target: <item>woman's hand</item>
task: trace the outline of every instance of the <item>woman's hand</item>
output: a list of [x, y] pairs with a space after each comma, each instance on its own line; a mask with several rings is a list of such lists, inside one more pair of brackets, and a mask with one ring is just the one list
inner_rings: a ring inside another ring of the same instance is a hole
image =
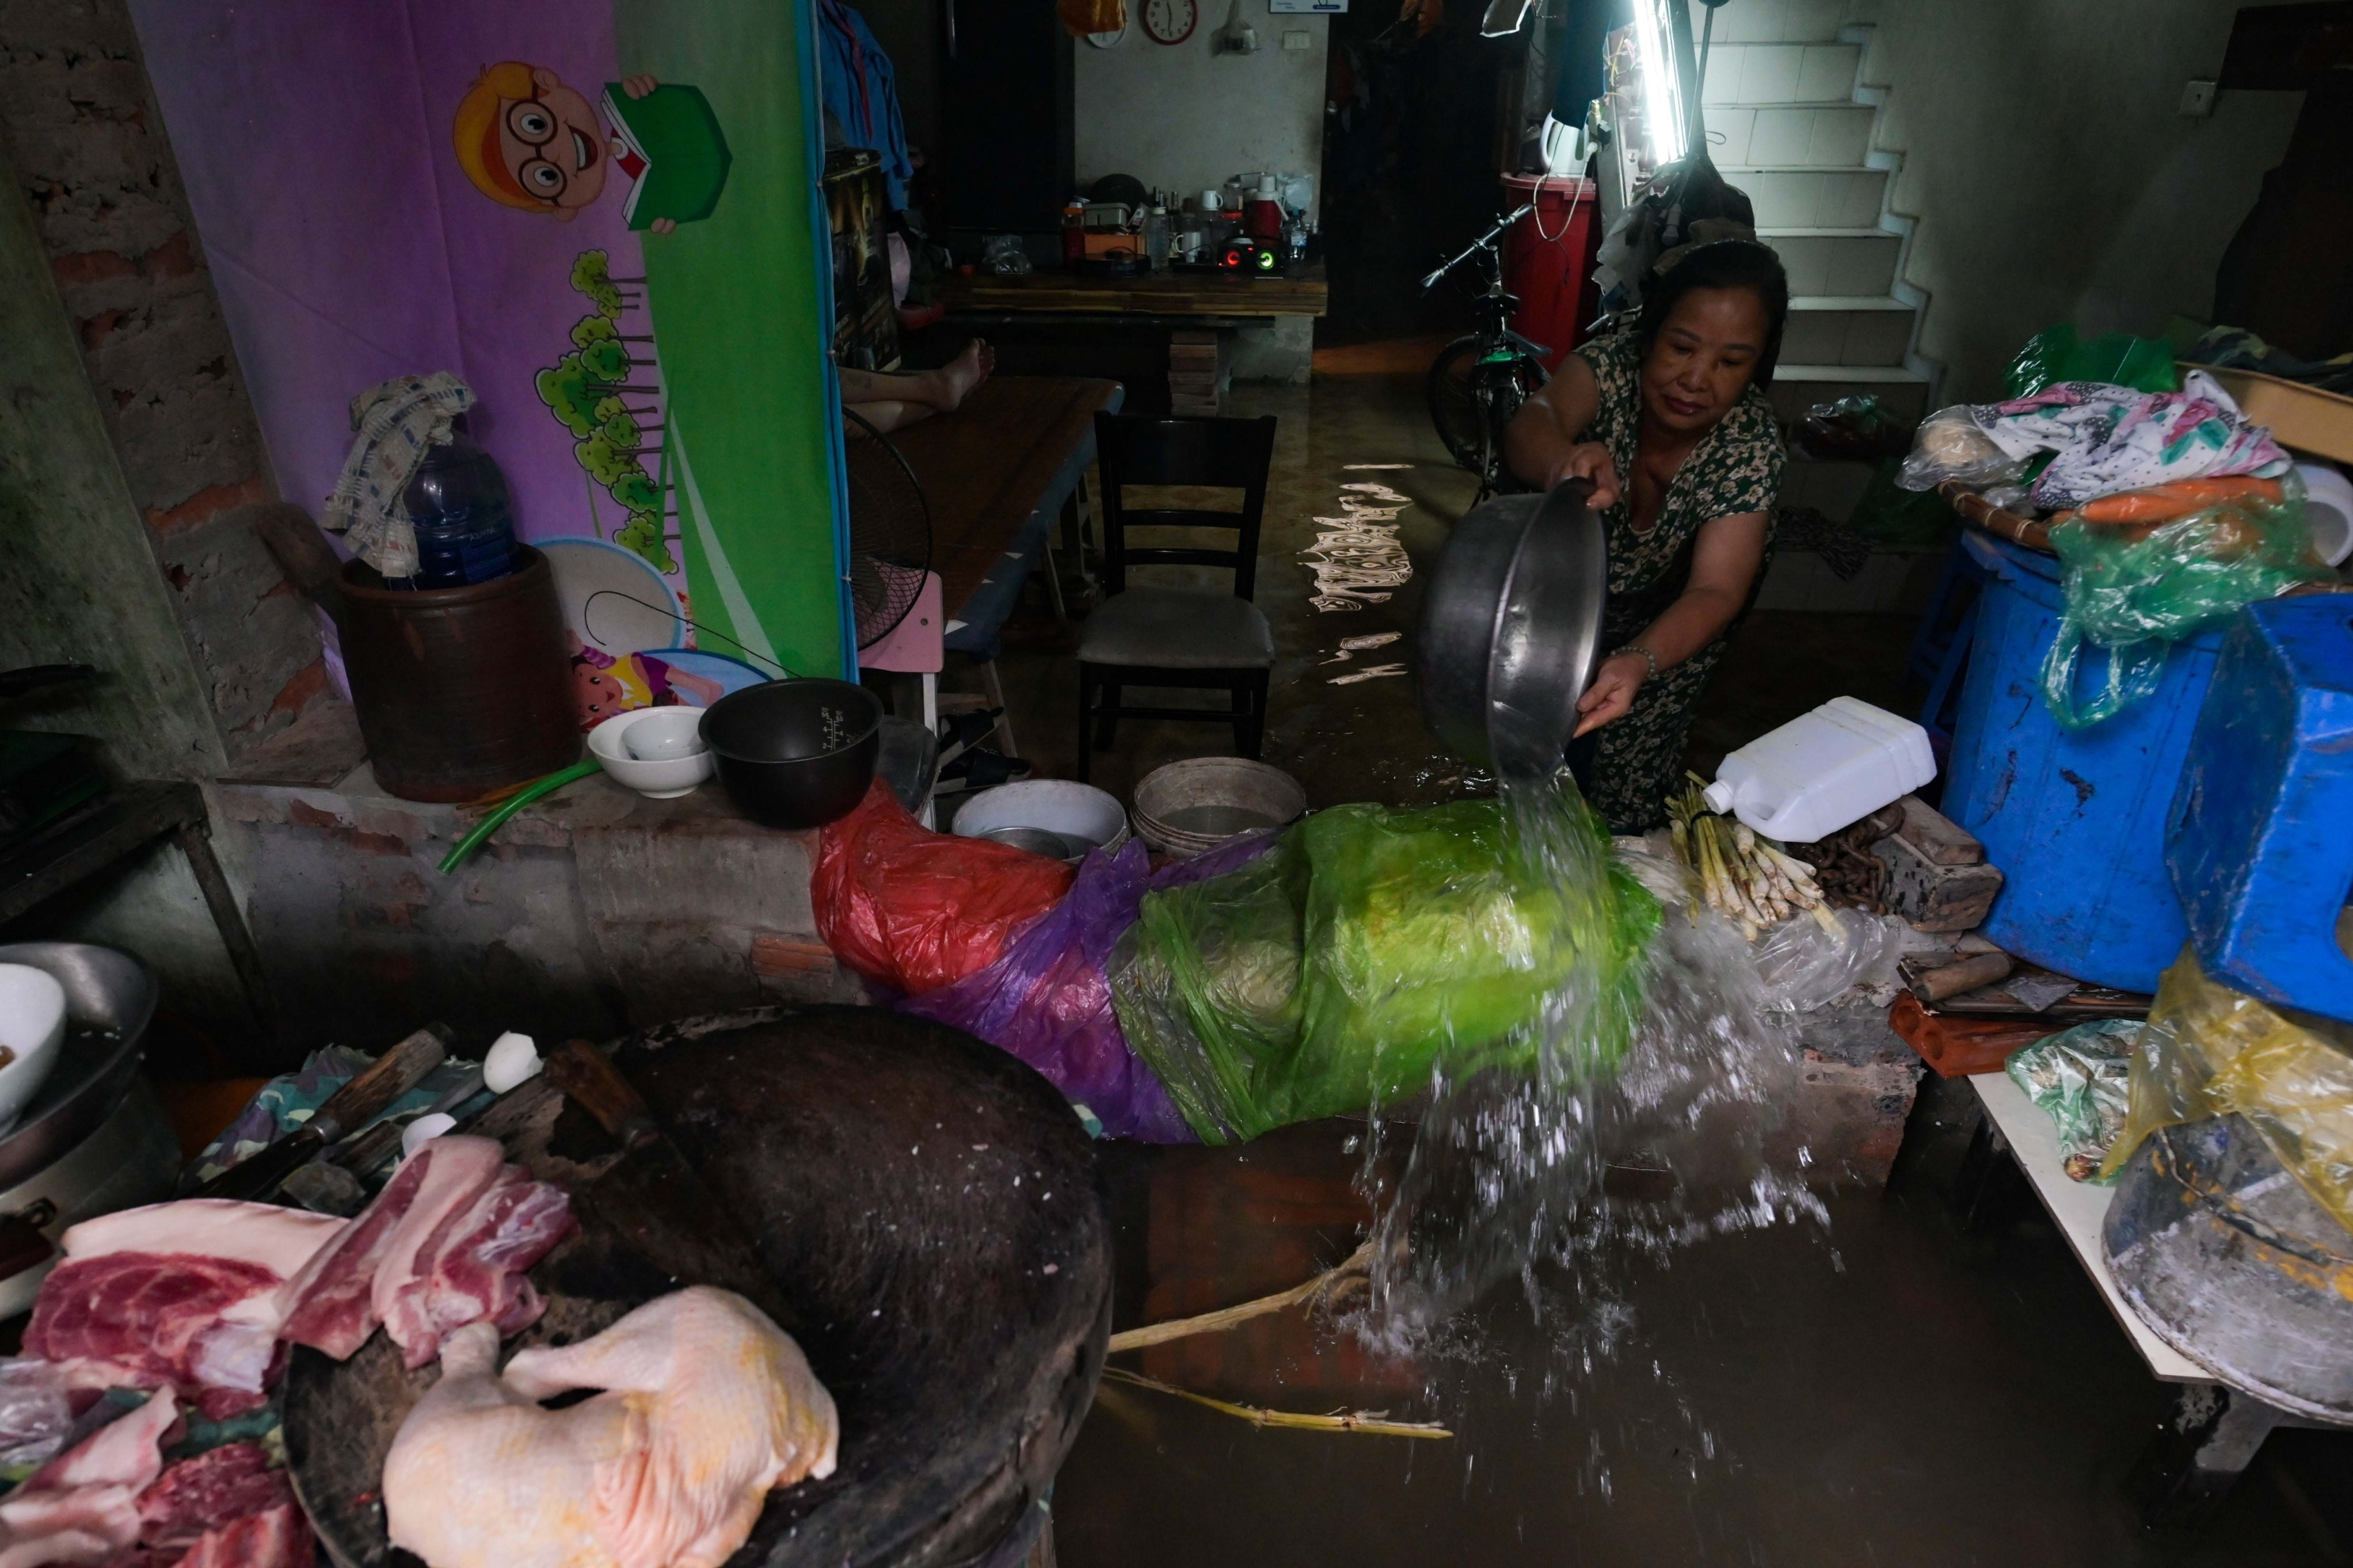
[[1620, 653], [1603, 661], [1591, 684], [1577, 703], [1579, 721], [1573, 736], [1581, 736], [1626, 716], [1649, 673], [1649, 661], [1638, 654]]
[[1606, 446], [1599, 443], [1582, 443], [1570, 447], [1552, 464], [1542, 487], [1547, 491], [1571, 478], [1589, 480], [1594, 487], [1588, 504], [1595, 511], [1604, 510], [1618, 501], [1620, 486], [1613, 461]]

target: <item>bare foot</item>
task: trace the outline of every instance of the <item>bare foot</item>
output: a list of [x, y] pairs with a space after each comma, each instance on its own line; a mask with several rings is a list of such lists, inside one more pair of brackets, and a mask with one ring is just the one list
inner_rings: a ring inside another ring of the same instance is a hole
[[976, 339], [950, 363], [932, 373], [938, 393], [933, 405], [944, 412], [953, 412], [971, 392], [987, 379], [994, 370], [996, 360], [995, 350], [984, 341]]

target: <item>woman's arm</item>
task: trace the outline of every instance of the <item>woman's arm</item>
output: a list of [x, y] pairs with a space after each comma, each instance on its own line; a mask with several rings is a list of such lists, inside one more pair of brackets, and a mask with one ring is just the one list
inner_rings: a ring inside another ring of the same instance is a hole
[[1588, 479], [1595, 486], [1589, 505], [1598, 511], [1616, 502], [1620, 486], [1607, 447], [1599, 443], [1577, 440], [1590, 426], [1599, 409], [1599, 393], [1590, 366], [1579, 354], [1570, 353], [1552, 380], [1525, 402], [1504, 430], [1504, 453], [1508, 468], [1523, 481], [1547, 491], [1569, 477]]
[[[1635, 646], [1649, 649], [1660, 672], [1671, 668], [1705, 648], [1720, 636], [1746, 602], [1762, 563], [1767, 519], [1763, 511], [1720, 516], [1703, 524], [1695, 539], [1690, 579], [1683, 592], [1639, 637]], [[1578, 704], [1579, 721], [1576, 732], [1579, 736], [1624, 716], [1652, 670], [1650, 660], [1634, 652], [1606, 658]]]

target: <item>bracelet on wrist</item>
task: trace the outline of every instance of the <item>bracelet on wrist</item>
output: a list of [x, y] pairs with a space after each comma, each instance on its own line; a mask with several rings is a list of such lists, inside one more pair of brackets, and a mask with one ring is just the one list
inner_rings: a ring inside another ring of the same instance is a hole
[[1629, 643], [1612, 651], [1611, 658], [1626, 655], [1640, 655], [1646, 662], [1646, 680], [1655, 679], [1659, 672], [1659, 665], [1655, 653], [1639, 643]]

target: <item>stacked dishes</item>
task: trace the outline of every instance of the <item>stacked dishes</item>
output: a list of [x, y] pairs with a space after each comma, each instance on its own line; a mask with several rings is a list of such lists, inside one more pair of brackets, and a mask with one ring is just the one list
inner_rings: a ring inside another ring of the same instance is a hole
[[991, 839], [1074, 863], [1094, 847], [1114, 852], [1131, 837], [1126, 816], [1114, 796], [1085, 784], [1058, 780], [1034, 780], [1007, 784], [976, 794], [957, 810], [953, 829], [959, 836]]
[[1176, 858], [1190, 858], [1242, 835], [1282, 827], [1305, 813], [1307, 802], [1303, 787], [1289, 774], [1266, 763], [1245, 759], [1216, 757], [1183, 760], [1157, 769], [1139, 784], [1134, 799], [1135, 830], [1149, 845]]

